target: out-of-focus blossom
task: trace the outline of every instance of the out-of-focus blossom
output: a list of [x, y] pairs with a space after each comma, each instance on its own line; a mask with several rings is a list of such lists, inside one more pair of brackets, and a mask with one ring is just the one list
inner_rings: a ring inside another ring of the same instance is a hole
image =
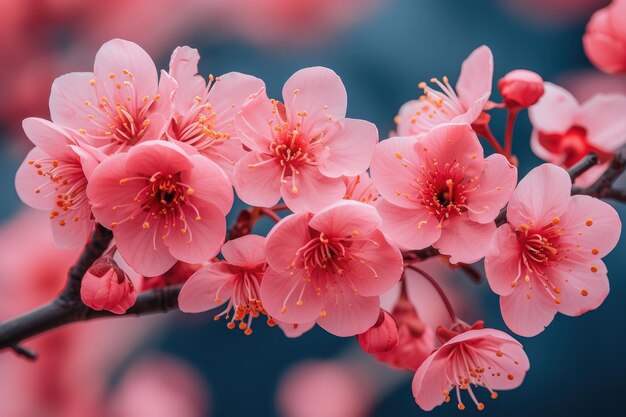
[[232, 182], [234, 178], [234, 167], [237, 161], [243, 157], [245, 152], [234, 125], [234, 115], [240, 111], [241, 105], [247, 98], [264, 87], [263, 81], [250, 75], [233, 72], [214, 78], [211, 74], [207, 83], [202, 76], [198, 74], [198, 64], [200, 57], [197, 50], [184, 46], [176, 49], [172, 55], [170, 63], [170, 74], [176, 81], [178, 86], [174, 100], [175, 110], [167, 135], [170, 140], [185, 142], [216, 163], [223, 169]]
[[235, 165], [235, 187], [240, 198], [248, 204], [267, 207], [274, 205], [282, 198], [292, 211], [316, 211], [343, 198], [346, 193], [346, 186], [342, 177], [359, 175], [366, 170], [378, 139], [377, 128], [372, 123], [362, 120], [346, 118], [347, 98], [345, 87], [337, 74], [328, 68], [314, 67], [297, 71], [283, 86], [284, 105], [276, 100], [270, 100], [263, 89], [245, 103], [240, 114], [235, 117], [236, 126], [243, 144], [251, 151]]
[[501, 296], [500, 302], [503, 318], [509, 328], [516, 333], [525, 336], [533, 336], [541, 332], [550, 323], [557, 312], [572, 316], [578, 316], [601, 305], [609, 292], [609, 284], [606, 267], [601, 259], [617, 245], [621, 231], [621, 222], [617, 213], [610, 205], [598, 199], [582, 195], [570, 196], [571, 182], [569, 175], [564, 169], [551, 164], [545, 164], [532, 170], [520, 183], [509, 202], [507, 212], [507, 224], [500, 226], [485, 261], [486, 274], [492, 290]]
[[613, 0], [610, 5], [597, 11], [591, 18], [587, 26], [583, 41], [584, 49], [591, 62], [599, 69], [608, 73], [626, 73], [626, 0]]
[[173, 143], [164, 141], [150, 141], [132, 147], [129, 152], [111, 156], [97, 166], [89, 181], [87, 191], [96, 220], [104, 226], [113, 229], [115, 241], [121, 255], [136, 272], [145, 276], [153, 276], [163, 274], [179, 260], [190, 263], [201, 263], [215, 256], [224, 240], [226, 231], [225, 218], [233, 203], [232, 189], [223, 171], [213, 162], [199, 154], [188, 155], [183, 149]]
[[357, 339], [361, 347], [365, 352], [370, 354], [388, 352], [397, 346], [399, 341], [398, 330], [398, 326], [392, 316], [387, 312], [381, 309], [377, 322], [369, 329], [365, 332], [357, 335]]
[[451, 256], [450, 262], [475, 262], [483, 257], [496, 229], [494, 219], [506, 204], [516, 184], [517, 171], [501, 154], [495, 154], [483, 159], [483, 149], [474, 131], [466, 124], [449, 124], [434, 128], [417, 142], [411, 137], [396, 137], [383, 141], [378, 145], [371, 164], [372, 179], [383, 198], [376, 206], [383, 219], [383, 231], [402, 247], [410, 249], [421, 249], [432, 245], [442, 253]]
[[36, 146], [26, 157], [17, 172], [15, 181], [16, 189], [22, 201], [32, 207], [48, 211], [55, 240], [60, 247], [79, 247], [85, 243], [94, 226], [90, 203], [86, 194], [87, 180], [104, 155], [96, 149], [87, 145], [79, 146], [74, 137], [68, 132], [43, 119], [29, 118], [24, 121], [23, 126], [27, 136]]
[[446, 123], [464, 123], [471, 124], [475, 122], [482, 112], [489, 99], [492, 90], [493, 68], [493, 56], [491, 50], [486, 46], [481, 46], [470, 54], [463, 64], [455, 90], [450, 84], [448, 78], [444, 76], [441, 82], [435, 78], [431, 79], [442, 91], [429, 87], [424, 81], [418, 85], [425, 93], [417, 100], [413, 100], [406, 103], [400, 108], [399, 113], [394, 120], [397, 125], [397, 135], [402, 136], [418, 136], [428, 132], [433, 128]]
[[515, 109], [526, 108], [536, 103], [540, 99], [544, 92], [544, 82], [540, 75], [534, 72], [526, 70], [515, 70], [510, 72], [498, 81], [498, 88], [503, 98], [505, 105], [509, 108]]
[[505, 333], [494, 329], [484, 329], [482, 323], [477, 323], [461, 333], [454, 331], [437, 332], [444, 344], [427, 358], [417, 371], [413, 380], [413, 394], [417, 404], [426, 412], [445, 402], [449, 402], [455, 390], [459, 409], [464, 411], [465, 407], [460, 392], [466, 390], [479, 411], [485, 408], [484, 403], [479, 401], [473, 387], [483, 387], [490, 391], [492, 400], [498, 397], [496, 390], [508, 390], [518, 387], [522, 382], [530, 366], [529, 361], [520, 343]]
[[362, 333], [371, 327], [377, 321], [380, 306], [379, 295], [390, 289], [400, 278], [403, 266], [401, 254], [397, 247], [388, 241], [379, 229], [382, 222], [374, 207], [354, 201], [343, 200], [314, 215], [310, 213], [299, 213], [286, 217], [274, 227], [267, 236], [266, 255], [270, 269], [266, 271], [261, 287], [261, 299], [265, 308], [271, 316], [282, 322], [304, 324], [314, 321], [328, 332], [338, 336], [350, 336]]
[[528, 23], [553, 28], [557, 25], [569, 25], [581, 22], [588, 18], [593, 11], [607, 4], [610, 0], [525, 0], [521, 1], [517, 0], [505, 0], [497, 3], [502, 5], [515, 15], [525, 19]]
[[117, 264], [110, 256], [105, 256], [95, 261], [84, 276], [81, 282], [80, 295], [84, 304], [95, 310], [106, 310], [116, 314], [124, 314], [128, 308], [135, 304], [137, 296], [137, 292], [132, 282], [128, 276]]
[[529, 107], [529, 116], [534, 128], [531, 139], [531, 146], [535, 154], [546, 161], [569, 168], [592, 151], [599, 155], [600, 163], [577, 178], [576, 184], [583, 186], [591, 184], [605, 171], [614, 152], [626, 142], [626, 120], [623, 116], [626, 112], [626, 96], [616, 94], [606, 95], [598, 94], [581, 105], [568, 91], [551, 83], [545, 83], [545, 93], [536, 105]]
[[277, 394], [277, 406], [283, 417], [366, 417], [372, 406], [372, 387], [368, 386], [365, 378], [354, 368], [339, 362], [303, 362], [288, 370], [279, 383]]

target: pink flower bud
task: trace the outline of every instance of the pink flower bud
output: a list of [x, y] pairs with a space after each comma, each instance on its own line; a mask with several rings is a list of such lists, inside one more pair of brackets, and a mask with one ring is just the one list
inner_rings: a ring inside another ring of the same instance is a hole
[[365, 352], [370, 354], [386, 352], [397, 346], [399, 341], [398, 328], [394, 318], [388, 313], [381, 308], [377, 322], [372, 327], [362, 334], [357, 335], [357, 339], [361, 347]]
[[81, 298], [84, 304], [95, 310], [106, 310], [116, 314], [124, 314], [128, 308], [135, 304], [137, 296], [136, 291], [132, 282], [127, 275], [117, 264], [111, 257], [104, 257], [97, 260], [89, 269], [83, 278], [81, 285]]
[[586, 32], [583, 38], [584, 49], [590, 61], [599, 69], [605, 72], [613, 74], [626, 72], [626, 0], [614, 0], [610, 5], [597, 11], [592, 17], [587, 25]]
[[538, 102], [538, 101], [544, 93], [544, 89], [543, 80], [540, 75], [534, 72], [522, 69], [511, 71], [498, 81], [498, 87], [506, 105], [509, 108], [526, 108]]

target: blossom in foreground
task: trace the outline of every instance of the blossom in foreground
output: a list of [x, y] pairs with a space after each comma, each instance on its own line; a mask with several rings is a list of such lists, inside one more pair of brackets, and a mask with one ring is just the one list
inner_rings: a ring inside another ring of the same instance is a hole
[[409, 249], [422, 249], [432, 245], [442, 253], [451, 256], [450, 262], [475, 262], [484, 256], [496, 228], [494, 219], [506, 204], [516, 184], [517, 171], [501, 154], [495, 154], [483, 159], [483, 150], [475, 133], [468, 124], [450, 124], [436, 127], [417, 142], [411, 137], [395, 137], [381, 142], [377, 147], [371, 165], [372, 180], [383, 198], [376, 207], [383, 218], [383, 231], [402, 247]]
[[126, 310], [135, 304], [137, 296], [137, 292], [132, 282], [128, 276], [117, 264], [111, 257], [105, 256], [94, 262], [85, 275], [82, 280], [80, 289], [81, 299], [85, 305], [95, 310], [106, 310], [116, 314], [124, 314]]
[[143, 276], [153, 276], [163, 274], [179, 260], [190, 263], [204, 262], [217, 254], [225, 236], [225, 217], [233, 203], [232, 189], [223, 171], [213, 162], [199, 154], [188, 155], [177, 145], [164, 141], [150, 141], [132, 147], [129, 152], [112, 156], [103, 161], [94, 171], [87, 187], [87, 192], [96, 220], [105, 227], [112, 229], [119, 252], [131, 268]]
[[52, 86], [50, 101], [51, 118], [54, 123], [75, 130], [81, 134], [84, 141], [100, 148], [108, 154], [124, 151], [142, 141], [162, 138], [172, 113], [173, 108], [172, 99], [177, 84], [167, 73], [163, 72], [159, 83], [157, 70], [154, 63], [147, 53], [135, 43], [119, 39], [114, 39], [104, 44], [96, 54], [94, 72], [77, 72], [64, 75], [56, 79]]
[[219, 165], [232, 181], [234, 177], [234, 164], [246, 154], [237, 135], [234, 123], [234, 117], [240, 110], [242, 104], [245, 100], [265, 86], [261, 79], [234, 71], [216, 78], [210, 75], [208, 81], [198, 74], [198, 64], [200, 57], [197, 50], [186, 46], [176, 48], [171, 58], [169, 74], [176, 80], [178, 86], [174, 100], [175, 111], [167, 135], [168, 139], [187, 143]]
[[303, 212], [286, 217], [274, 227], [267, 236], [266, 255], [269, 267], [261, 284], [261, 299], [265, 308], [270, 315], [280, 321], [287, 323], [307, 324], [313, 321], [332, 334], [339, 336], [350, 336], [362, 333], [374, 325], [378, 318], [380, 307], [379, 295], [390, 289], [400, 278], [403, 267], [402, 257], [398, 248], [386, 238], [380, 230], [381, 220], [374, 207], [358, 202], [342, 200], [315, 214]]
[[195, 273], [184, 285], [179, 295], [179, 307], [183, 312], [194, 313], [208, 311], [226, 303], [226, 308], [214, 317], [215, 321], [224, 316], [228, 321], [228, 327], [234, 329], [238, 320], [240, 329], [248, 335], [252, 333], [251, 325], [253, 319], [265, 313], [259, 294], [260, 285], [266, 268], [265, 255], [265, 237], [254, 235], [247, 235], [242, 237], [226, 242], [221, 250], [225, 260], [207, 264]]
[[250, 205], [268, 207], [277, 203], [281, 196], [292, 211], [316, 211], [343, 198], [346, 192], [346, 186], [342, 176], [355, 176], [366, 170], [378, 139], [377, 129], [373, 124], [363, 120], [346, 118], [347, 97], [345, 87], [336, 73], [320, 66], [297, 71], [285, 84], [283, 90], [284, 105], [276, 100], [270, 100], [263, 89], [247, 101], [235, 119], [237, 129], [242, 142], [251, 151], [235, 165], [235, 187], [240, 198]]
[[54, 236], [57, 245], [64, 248], [79, 247], [86, 242], [94, 226], [90, 203], [86, 195], [87, 179], [104, 156], [96, 149], [85, 145], [79, 146], [73, 136], [68, 132], [45, 120], [36, 118], [24, 119], [23, 127], [27, 136], [36, 146], [27, 156], [17, 172], [15, 182], [17, 193], [26, 204], [37, 209], [48, 210]]
[[419, 84], [419, 88], [423, 90], [423, 95], [417, 100], [413, 100], [406, 103], [401, 107], [395, 119], [398, 136], [417, 136], [427, 132], [434, 127], [447, 123], [474, 123], [481, 114], [491, 95], [493, 74], [493, 57], [490, 49], [484, 45], [474, 50], [463, 63], [458, 81], [455, 89], [450, 84], [448, 78], [444, 76], [441, 81], [435, 78], [430, 81], [437, 85], [441, 91], [436, 90], [423, 82]]
[[495, 329], [483, 328], [482, 322], [478, 322], [461, 333], [456, 331], [439, 328], [437, 334], [444, 344], [427, 358], [418, 369], [413, 380], [413, 394], [417, 403], [423, 410], [428, 411], [441, 404], [450, 401], [452, 395], [456, 395], [459, 410], [465, 410], [461, 392], [466, 390], [479, 411], [486, 407], [473, 390], [477, 387], [485, 387], [493, 400], [498, 397], [496, 390], [508, 390], [518, 387], [522, 382], [530, 366], [529, 361], [520, 343], [505, 333]]
[[531, 146], [535, 154], [544, 160], [569, 168], [591, 152], [598, 154], [601, 164], [592, 168], [576, 179], [576, 184], [583, 186], [591, 184], [605, 171], [615, 151], [626, 143], [626, 120], [623, 116], [626, 112], [626, 96], [617, 94], [596, 95], [581, 105], [568, 91], [551, 83], [545, 83], [545, 93], [536, 105], [529, 107], [529, 117], [534, 128], [531, 139]]
[[596, 67], [605, 72], [613, 74], [626, 72], [626, 0], [613, 0], [611, 4], [606, 7], [599, 10], [593, 15], [587, 25], [586, 32], [583, 38], [583, 46], [588, 58]]
[[609, 253], [617, 244], [621, 230], [621, 223], [617, 212], [608, 204], [598, 199], [581, 195], [570, 196], [571, 182], [569, 175], [564, 169], [551, 164], [545, 164], [532, 170], [520, 183], [509, 202], [507, 212], [507, 224], [500, 226], [485, 260], [486, 275], [492, 290], [501, 296], [500, 302], [503, 318], [509, 328], [519, 335], [533, 336], [541, 332], [550, 323], [557, 312], [572, 316], [578, 316], [601, 305], [609, 292], [607, 270], [601, 258]]

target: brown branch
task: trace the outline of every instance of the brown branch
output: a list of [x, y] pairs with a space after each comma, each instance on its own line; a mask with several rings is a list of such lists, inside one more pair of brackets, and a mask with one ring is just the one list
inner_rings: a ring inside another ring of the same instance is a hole
[[626, 202], [626, 191], [613, 189], [613, 185], [618, 178], [623, 174], [626, 169], [626, 159], [622, 154], [618, 153], [612, 159], [607, 170], [602, 175], [602, 176], [591, 185], [585, 188], [578, 187], [574, 187], [571, 194], [578, 194], [587, 195], [599, 198], [603, 198], [612, 199], [618, 201]]

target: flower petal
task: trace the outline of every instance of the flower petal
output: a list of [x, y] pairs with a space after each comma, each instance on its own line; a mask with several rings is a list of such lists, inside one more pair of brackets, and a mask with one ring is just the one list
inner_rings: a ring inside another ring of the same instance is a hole
[[475, 185], [478, 188], [469, 195], [467, 204], [470, 219], [477, 222], [483, 223], [492, 222], [509, 200], [517, 184], [517, 169], [507, 161], [506, 157], [500, 154], [493, 154], [485, 159], [484, 170]]
[[493, 73], [494, 66], [492, 53], [488, 46], [483, 45], [472, 52], [463, 63], [456, 87], [457, 92], [464, 104], [469, 105], [477, 101], [482, 100], [486, 101], [489, 97], [492, 91]]
[[485, 256], [488, 250], [492, 239], [496, 231], [496, 227], [494, 222], [482, 224], [474, 222], [465, 217], [457, 217], [444, 224], [441, 236], [433, 245], [436, 248], [443, 254], [450, 255], [450, 263], [473, 263], [479, 260]]
[[587, 138], [590, 144], [602, 150], [611, 152], [616, 150], [626, 143], [626, 121], [623, 116], [626, 114], [626, 96], [614, 94], [608, 95], [598, 94], [583, 104], [581, 111], [579, 122], [582, 126], [587, 129]]
[[296, 257], [296, 252], [310, 241], [311, 237], [308, 224], [312, 214], [306, 213], [298, 213], [286, 217], [274, 226], [267, 236], [265, 249], [267, 261], [270, 267], [280, 272], [285, 270], [292, 265]]
[[568, 91], [561, 87], [545, 81], [544, 86], [544, 94], [537, 103], [529, 108], [529, 117], [534, 128], [544, 133], [563, 133], [575, 124], [577, 118], [580, 112], [580, 107], [577, 100]]
[[439, 221], [424, 208], [415, 208], [411, 209], [399, 207], [382, 200], [376, 207], [383, 220], [382, 229], [390, 238], [400, 246], [407, 249], [422, 249], [431, 245], [439, 239], [441, 235], [441, 229]]
[[358, 202], [349, 200], [343, 200], [323, 209], [312, 217], [309, 223], [310, 227], [331, 237], [341, 238], [351, 236], [358, 238], [358, 236], [368, 236], [381, 226], [382, 220], [376, 210], [373, 206]]
[[148, 277], [155, 276], [165, 273], [176, 263], [177, 259], [171, 255], [169, 250], [161, 238], [156, 225], [151, 229], [144, 230], [142, 227], [142, 220], [121, 223], [115, 227], [114, 234], [116, 244], [120, 254], [129, 266], [135, 271], [141, 275]]
[[264, 264], [265, 262], [265, 248], [266, 238], [263, 236], [249, 234], [236, 239], [227, 241], [222, 247], [221, 251], [224, 257], [229, 263], [242, 267], [252, 267]]
[[298, 271], [293, 275], [288, 272], [278, 272], [270, 268], [266, 271], [261, 284], [260, 293], [263, 306], [271, 316], [284, 323], [292, 323], [305, 324], [314, 321], [319, 316], [322, 309], [323, 297], [315, 290], [314, 280], [306, 278], [302, 272]]
[[264, 207], [270, 207], [276, 204], [280, 199], [281, 179], [281, 167], [273, 158], [261, 155], [255, 152], [248, 152], [235, 166], [235, 187], [238, 197], [246, 203], [250, 205]]
[[518, 285], [510, 295], [500, 297], [500, 305], [503, 319], [510, 330], [519, 335], [527, 337], [532, 337], [542, 332], [552, 321], [557, 311], [557, 305], [554, 300], [548, 297], [544, 289], [540, 286], [529, 290], [528, 285], [523, 283]]
[[188, 185], [194, 190], [191, 196], [192, 200], [201, 199], [216, 206], [223, 214], [227, 214], [233, 206], [233, 190], [225, 174], [219, 166], [212, 161], [201, 155], [193, 155], [189, 157], [193, 164], [193, 169], [181, 172], [181, 178], [182, 182]]
[[[315, 169], [307, 167], [303, 167], [298, 174], [286, 179], [287, 182], [282, 184], [281, 189], [281, 195], [286, 204], [292, 211], [297, 212], [304, 211], [315, 212], [342, 199], [345, 195], [346, 191], [346, 186], [342, 178], [329, 178], [322, 175]], [[296, 193], [292, 192], [297, 189]]]
[[484, 262], [486, 277], [491, 288], [495, 293], [503, 296], [511, 294], [516, 288], [511, 284], [522, 274], [521, 259], [522, 249], [518, 243], [517, 236], [513, 228], [510, 225], [506, 224], [497, 229], [495, 237], [492, 241]]
[[353, 289], [337, 287], [335, 291], [327, 291], [324, 297], [324, 313], [317, 320], [318, 325], [333, 335], [342, 337], [353, 336], [364, 332], [374, 325], [378, 319], [380, 308], [380, 301], [378, 296], [368, 297], [362, 296], [354, 293]]
[[236, 277], [226, 263], [222, 262], [208, 263], [195, 273], [186, 281], [181, 290], [178, 297], [178, 304], [181, 311], [188, 313], [197, 313], [207, 311], [219, 306], [228, 300], [232, 293], [232, 282]]

